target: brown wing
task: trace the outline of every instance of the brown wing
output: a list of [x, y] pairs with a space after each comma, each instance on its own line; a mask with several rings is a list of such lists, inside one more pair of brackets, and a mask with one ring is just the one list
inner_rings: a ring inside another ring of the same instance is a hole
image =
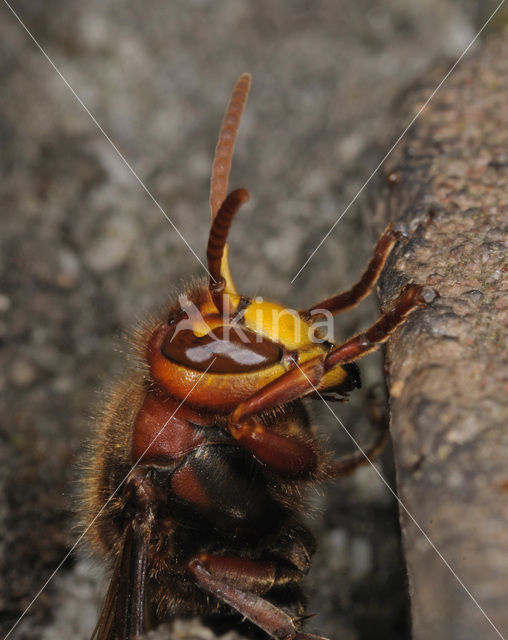
[[102, 606], [98, 622], [91, 640], [128, 640], [139, 637], [145, 630], [145, 586], [148, 555], [153, 516], [151, 511], [147, 510], [133, 519], [131, 523], [127, 526], [115, 564], [109, 587]]
[[91, 638], [91, 640], [113, 640], [112, 627], [114, 619], [114, 610], [119, 578], [120, 578], [120, 563], [122, 554], [120, 553], [117, 558], [107, 593], [102, 604], [98, 622]]

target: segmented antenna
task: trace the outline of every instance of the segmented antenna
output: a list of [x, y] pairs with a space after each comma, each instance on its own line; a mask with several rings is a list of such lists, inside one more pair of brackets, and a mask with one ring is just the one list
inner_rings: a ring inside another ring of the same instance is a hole
[[212, 171], [210, 198], [211, 215], [213, 220], [226, 197], [232, 157], [238, 129], [242, 113], [247, 100], [251, 82], [251, 77], [250, 73], [244, 73], [238, 79], [233, 90], [222, 124], [215, 153]]
[[242, 204], [249, 200], [249, 194], [245, 188], [240, 188], [231, 192], [223, 202], [212, 222], [207, 249], [207, 255], [208, 267], [210, 275], [209, 287], [213, 302], [222, 315], [224, 306], [223, 295], [225, 291], [226, 282], [221, 272], [222, 259], [230, 226], [234, 216]]

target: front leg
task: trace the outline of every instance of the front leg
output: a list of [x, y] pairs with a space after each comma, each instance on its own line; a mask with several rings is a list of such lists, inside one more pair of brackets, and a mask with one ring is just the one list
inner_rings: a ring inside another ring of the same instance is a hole
[[261, 389], [247, 400], [239, 405], [231, 415], [228, 424], [228, 428], [233, 437], [247, 450], [260, 461], [280, 476], [296, 478], [309, 476], [318, 468], [318, 455], [311, 442], [279, 434], [261, 424], [254, 416], [262, 412], [295, 400], [309, 393], [314, 385], [318, 385], [323, 373], [323, 357], [311, 359], [297, 368], [291, 370]]
[[405, 235], [402, 231], [394, 229], [389, 225], [379, 239], [374, 250], [373, 256], [370, 261], [365, 271], [358, 282], [348, 290], [335, 295], [314, 305], [302, 313], [306, 318], [310, 318], [314, 315], [319, 315], [319, 312], [326, 310], [334, 314], [346, 311], [355, 307], [365, 298], [369, 295], [378, 279], [391, 252], [398, 239]]
[[[258, 391], [235, 409], [228, 420], [228, 428], [233, 437], [248, 451], [277, 474], [292, 478], [307, 477], [317, 470], [318, 464], [318, 456], [311, 442], [275, 433], [267, 428], [255, 419], [255, 415], [319, 391], [323, 391], [335, 385], [335, 372], [343, 365], [358, 359], [378, 348], [380, 344], [384, 343], [398, 326], [403, 324], [411, 313], [433, 301], [437, 294], [432, 288], [409, 283], [395, 301], [394, 305], [376, 322], [370, 328], [331, 350], [325, 355], [316, 357], [300, 365], [295, 361], [296, 368], [287, 372]], [[332, 475], [339, 475], [348, 471], [339, 464]], [[380, 441], [372, 450], [372, 457], [379, 449]], [[352, 463], [351, 470], [358, 464], [359, 458]]]
[[430, 287], [409, 283], [404, 288], [395, 301], [392, 307], [385, 313], [367, 330], [358, 334], [330, 351], [325, 360], [325, 370], [329, 371], [337, 366], [354, 361], [374, 351], [383, 343], [387, 341], [396, 328], [403, 324], [411, 313], [430, 304], [439, 294]]

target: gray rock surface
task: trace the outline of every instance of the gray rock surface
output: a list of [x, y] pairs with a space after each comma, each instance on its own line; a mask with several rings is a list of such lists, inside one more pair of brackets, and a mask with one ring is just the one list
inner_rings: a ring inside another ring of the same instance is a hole
[[[437, 59], [458, 57], [497, 2], [428, 0], [417, 2], [360, 0], [278, 3], [193, 0], [143, 3], [21, 0], [11, 5], [199, 256], [204, 258], [209, 216], [207, 201], [212, 154], [225, 104], [236, 77], [246, 69], [254, 75], [254, 85], [240, 134], [231, 185], [248, 187], [253, 199], [236, 220], [231, 237], [233, 270], [242, 293], [278, 299], [297, 307], [348, 286], [361, 272], [383, 221], [373, 204], [360, 197], [292, 286], [290, 280], [359, 190], [405, 125], [392, 106], [400, 101], [401, 92]], [[103, 387], [122, 372], [123, 360], [117, 352], [120, 332], [157, 307], [182, 281], [203, 273], [196, 260], [4, 3], [0, 18], [1, 257], [0, 310], [1, 359], [0, 540], [0, 621], [6, 634], [77, 539], [73, 524], [76, 465], [90, 431], [89, 417]], [[321, 542], [308, 583], [309, 611], [318, 613], [308, 626], [338, 640], [378, 637], [400, 640], [408, 637], [406, 577], [400, 556], [396, 506], [372, 469], [364, 469], [353, 477], [311, 494], [316, 513], [312, 524]], [[86, 640], [94, 624], [93, 610], [100, 595], [100, 572], [82, 553], [74, 554], [42, 592], [10, 637], [22, 639]], [[362, 443], [369, 438], [361, 392], [348, 406], [333, 407]], [[348, 336], [377, 314], [374, 302], [340, 320], [338, 335]], [[323, 409], [316, 416], [340, 452], [354, 447]], [[361, 364], [366, 387], [381, 379], [380, 360], [373, 357]], [[391, 459], [387, 452], [378, 466], [391, 479]], [[500, 12], [488, 28], [494, 31], [507, 15]]]

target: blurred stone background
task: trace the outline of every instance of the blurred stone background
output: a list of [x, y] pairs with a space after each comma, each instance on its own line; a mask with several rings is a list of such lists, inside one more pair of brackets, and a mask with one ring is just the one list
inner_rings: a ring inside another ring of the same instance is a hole
[[[248, 2], [195, 0], [139, 3], [23, 0], [11, 5], [202, 260], [209, 225], [208, 192], [212, 155], [228, 95], [239, 73], [250, 70], [255, 80], [237, 144], [231, 186], [246, 186], [253, 196], [236, 221], [231, 234], [232, 265], [241, 293], [278, 299], [296, 308], [346, 287], [362, 272], [383, 221], [376, 213], [377, 177], [352, 207], [292, 286], [292, 277], [352, 199], [406, 125], [396, 107], [407, 88], [438, 60], [455, 60], [499, 3], [488, 1], [433, 0]], [[0, 7], [1, 280], [0, 285], [1, 392], [0, 509], [0, 628], [5, 636], [77, 539], [73, 516], [77, 463], [91, 429], [89, 419], [104, 387], [122, 373], [121, 334], [191, 277], [204, 275], [198, 263], [4, 3]], [[311, 492], [314, 530], [321, 544], [308, 580], [310, 628], [340, 640], [359, 640], [373, 637], [401, 640], [409, 637], [406, 576], [400, 550], [396, 504], [373, 470], [366, 468], [349, 479]], [[86, 640], [91, 635], [103, 586], [100, 570], [82, 551], [72, 554], [9, 637], [27, 640]], [[334, 410], [362, 443], [369, 439], [364, 392], [357, 392], [349, 405], [335, 405]], [[338, 452], [349, 452], [353, 446], [323, 409], [315, 406], [316, 420]], [[339, 321], [338, 336], [346, 336], [372, 321], [377, 313], [374, 301]], [[366, 388], [382, 380], [381, 359], [374, 356], [361, 363]], [[508, 21], [504, 7], [482, 34], [482, 39]], [[391, 455], [387, 450], [378, 466], [393, 486]]]

